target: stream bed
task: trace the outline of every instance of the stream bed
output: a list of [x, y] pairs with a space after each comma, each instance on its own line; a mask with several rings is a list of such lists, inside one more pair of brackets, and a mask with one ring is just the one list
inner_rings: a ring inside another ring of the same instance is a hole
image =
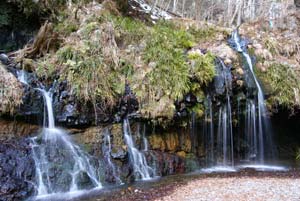
[[[258, 171], [251, 168], [246, 168], [236, 172], [210, 173], [204, 173], [200, 171], [192, 172], [194, 173], [174, 175], [148, 181], [143, 181], [135, 182], [132, 184], [115, 187], [108, 187], [98, 190], [96, 189], [75, 194], [58, 195], [39, 200], [59, 200], [64, 201], [68, 200], [77, 201], [95, 201], [118, 200], [124, 201], [135, 200], [209, 200], [213, 195], [217, 196], [215, 200], [253, 200], [255, 195], [256, 196], [255, 200], [299, 200], [294, 196], [300, 196], [295, 189], [295, 187], [300, 185], [300, 173], [299, 169], [294, 168], [284, 171]], [[268, 198], [264, 198], [264, 191], [266, 195], [271, 194]], [[285, 190], [281, 192], [277, 192], [278, 188]], [[259, 192], [251, 192], [258, 188], [259, 188]], [[243, 197], [247, 195], [251, 197], [244, 198]], [[269, 197], [272, 195], [277, 196], [278, 197]], [[232, 193], [236, 191], [237, 193]]]

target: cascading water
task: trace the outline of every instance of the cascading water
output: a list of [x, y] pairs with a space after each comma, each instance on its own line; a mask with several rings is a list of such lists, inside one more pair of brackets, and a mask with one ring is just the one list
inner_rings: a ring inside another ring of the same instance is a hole
[[119, 172], [117, 168], [113, 162], [112, 163], [111, 156], [112, 147], [111, 144], [111, 140], [110, 133], [108, 129], [106, 129], [104, 135], [104, 141], [102, 146], [103, 156], [104, 154], [104, 159], [106, 162], [106, 170], [108, 171], [109, 175], [112, 175], [114, 182], [118, 184], [123, 184], [119, 176]]
[[206, 99], [205, 106], [206, 110], [205, 111], [204, 124], [203, 128], [204, 128], [205, 139], [206, 145], [205, 143], [206, 153], [206, 162], [207, 166], [213, 165], [214, 161], [214, 141], [215, 143], [214, 136], [214, 132], [213, 115], [213, 111], [211, 97], [208, 95]]
[[223, 77], [225, 86], [225, 92], [226, 96], [225, 103], [219, 107], [219, 118], [218, 122], [217, 141], [217, 151], [219, 156], [223, 156], [219, 161], [218, 163], [224, 166], [228, 166], [229, 165], [233, 166], [234, 164], [233, 146], [233, 138], [232, 119], [231, 102], [230, 95], [232, 88], [232, 80], [230, 68], [227, 67], [221, 59], [219, 59], [219, 69], [220, 67], [218, 74]]
[[27, 85], [28, 84], [27, 81], [27, 72], [24, 70], [20, 70], [18, 71], [17, 72], [17, 77], [20, 82]]
[[134, 170], [136, 179], [148, 180], [152, 178], [154, 175], [154, 171], [147, 163], [147, 161], [145, 155], [136, 148], [134, 143], [130, 127], [129, 121], [126, 117], [123, 122], [123, 129], [125, 141], [128, 147], [128, 151], [130, 156], [130, 159], [133, 165]]
[[[233, 154], [234, 146], [233, 139], [232, 116], [231, 102], [232, 84], [232, 79], [230, 67], [227, 67], [222, 60], [218, 58], [216, 61], [216, 66], [217, 76], [214, 83], [215, 87], [214, 86], [215, 91], [209, 91], [209, 92], [206, 98], [205, 105], [204, 130], [204, 134], [206, 154], [206, 162], [207, 168], [202, 169], [203, 172], [231, 172], [235, 171], [234, 167], [234, 152]], [[218, 120], [216, 124], [214, 124], [214, 114], [217, 114], [217, 118]], [[217, 104], [214, 104], [212, 98], [221, 100], [217, 100]]]
[[32, 151], [36, 167], [37, 183], [37, 198], [46, 197], [50, 194], [68, 192], [72, 192], [85, 189], [97, 188], [101, 188], [102, 186], [96, 170], [91, 163], [92, 161], [87, 154], [80, 149], [80, 147], [73, 143], [66, 132], [55, 127], [54, 115], [53, 113], [51, 93], [42, 89], [38, 89], [43, 94], [48, 121], [44, 121], [44, 127], [41, 136], [33, 137], [32, 140]]
[[143, 142], [143, 147], [144, 151], [149, 151], [149, 145], [148, 141], [146, 137], [146, 126], [144, 123], [143, 128], [142, 136]]
[[264, 95], [262, 89], [254, 72], [252, 60], [250, 56], [246, 51], [245, 42], [241, 40], [238, 34], [238, 30], [235, 30], [232, 35], [231, 43], [234, 49], [242, 54], [249, 69], [254, 82], [257, 89], [257, 93], [256, 98], [252, 100], [248, 100], [246, 104], [246, 127], [245, 125], [246, 140], [249, 145], [249, 149], [247, 154], [246, 159], [255, 161], [255, 163], [259, 163], [264, 164], [265, 161], [266, 149], [265, 145], [268, 145], [269, 150], [271, 153], [273, 149], [272, 136], [272, 132], [270, 128], [270, 125], [266, 107], [264, 100]]

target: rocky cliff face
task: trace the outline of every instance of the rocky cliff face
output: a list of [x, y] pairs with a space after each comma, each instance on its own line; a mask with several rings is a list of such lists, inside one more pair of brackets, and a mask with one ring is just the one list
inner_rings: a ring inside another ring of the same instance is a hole
[[31, 152], [30, 141], [24, 138], [17, 140], [1, 140], [0, 143], [0, 201], [6, 201], [23, 200], [31, 196], [35, 191], [34, 183], [35, 181], [35, 168], [34, 163]]
[[[187, 172], [194, 170], [200, 166], [200, 159], [198, 153], [201, 153], [202, 149], [201, 145], [197, 148], [198, 152], [193, 152], [190, 134], [188, 130], [170, 132], [168, 131], [162, 131], [156, 134], [147, 133], [153, 129], [141, 123], [136, 123], [131, 124], [133, 138], [137, 148], [145, 154], [149, 165], [156, 170], [156, 175], [161, 176]], [[94, 127], [83, 130], [69, 130], [74, 133], [73, 137], [75, 138], [76, 142], [80, 142], [91, 154], [102, 159], [104, 155], [102, 147], [105, 142], [105, 134], [110, 133], [112, 150], [110, 155], [113, 159], [113, 161], [120, 170], [120, 178], [124, 181], [131, 181], [133, 176], [132, 164], [130, 164], [127, 145], [125, 143], [124, 136], [122, 128], [122, 124], [114, 124], [107, 127]], [[112, 176], [108, 174], [105, 175], [107, 181]], [[149, 142], [148, 143], [144, 141], [145, 139]], [[146, 133], [143, 133], [145, 128]]]

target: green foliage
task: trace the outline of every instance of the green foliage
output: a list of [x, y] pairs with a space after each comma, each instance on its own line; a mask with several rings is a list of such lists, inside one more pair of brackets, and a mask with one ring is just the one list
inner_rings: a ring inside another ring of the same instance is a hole
[[[208, 37], [212, 30], [192, 33], [178, 26], [173, 23], [162, 21], [152, 26], [147, 26], [139, 20], [113, 15], [109, 12], [101, 11], [101, 15], [91, 14], [81, 22], [76, 22], [65, 11], [54, 29], [62, 36], [67, 38], [65, 42], [52, 58], [40, 59], [38, 71], [39, 76], [49, 76], [53, 73], [59, 74], [61, 80], [67, 80], [72, 91], [79, 99], [95, 103], [102, 103], [103, 108], [113, 106], [123, 92], [125, 77], [129, 81], [141, 104], [141, 113], [146, 117], [154, 118], [161, 122], [173, 119], [175, 109], [174, 102], [183, 98], [186, 93], [191, 92], [197, 96], [198, 100], [202, 100], [204, 96], [202, 88], [210, 82], [215, 74], [214, 67], [214, 56], [209, 53], [205, 55], [186, 55], [187, 50], [191, 49], [195, 42], [195, 38]], [[200, 104], [191, 109], [199, 115], [203, 115], [203, 108]], [[116, 60], [111, 61], [110, 54], [115, 54]], [[116, 43], [110, 39], [116, 39]]]
[[114, 23], [115, 29], [117, 33], [118, 38], [119, 42], [120, 40], [126, 45], [132, 44], [136, 44], [140, 42], [147, 34], [148, 32], [148, 28], [145, 24], [138, 20], [126, 17], [117, 17], [111, 16], [111, 19]]
[[194, 54], [190, 54], [189, 57], [190, 60], [194, 61], [194, 67], [192, 68], [192, 72], [196, 79], [200, 84], [200, 85], [204, 85], [207, 86], [213, 79], [216, 73], [215, 70], [215, 56], [210, 53], [208, 53], [204, 55]]
[[300, 103], [296, 103], [297, 94], [294, 93], [296, 92], [300, 93], [300, 81], [299, 76], [290, 66], [279, 64], [272, 64], [272, 65], [268, 67], [267, 72], [262, 74], [261, 75], [262, 80], [269, 86], [273, 95], [270, 98], [271, 104], [274, 105], [280, 105], [285, 106], [292, 109], [292, 108]]
[[155, 60], [156, 66], [147, 76], [150, 81], [150, 86], [155, 93], [161, 92], [169, 97], [174, 100], [179, 99], [190, 90], [189, 69], [186, 59], [184, 55], [184, 50], [191, 47], [191, 45], [193, 42], [193, 37], [189, 34], [183, 30], [174, 30], [172, 24], [160, 23], [154, 26], [151, 34], [147, 43], [143, 58], [146, 63], [148, 63]]
[[101, 100], [107, 104], [107, 106], [113, 106], [115, 99], [115, 94], [112, 83], [118, 83], [117, 77], [110, 71], [112, 70], [104, 61], [102, 54], [101, 46], [97, 47], [91, 45], [86, 41], [85, 47], [67, 46], [60, 49], [57, 53], [58, 59], [61, 64], [65, 66], [63, 71], [61, 75], [61, 79], [66, 79], [71, 85], [73, 92], [81, 99], [86, 101], [90, 101]]

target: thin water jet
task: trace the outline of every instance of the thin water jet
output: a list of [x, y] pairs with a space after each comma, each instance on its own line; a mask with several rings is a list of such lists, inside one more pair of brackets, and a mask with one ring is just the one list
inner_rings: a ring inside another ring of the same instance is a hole
[[130, 159], [132, 163], [134, 169], [135, 175], [135, 177], [138, 181], [139, 179], [144, 180], [149, 180], [153, 178], [154, 174], [154, 170], [148, 165], [145, 155], [140, 151], [136, 148], [131, 131], [129, 120], [126, 117], [123, 121], [123, 130], [125, 141], [128, 147], [128, 151], [130, 156]]

